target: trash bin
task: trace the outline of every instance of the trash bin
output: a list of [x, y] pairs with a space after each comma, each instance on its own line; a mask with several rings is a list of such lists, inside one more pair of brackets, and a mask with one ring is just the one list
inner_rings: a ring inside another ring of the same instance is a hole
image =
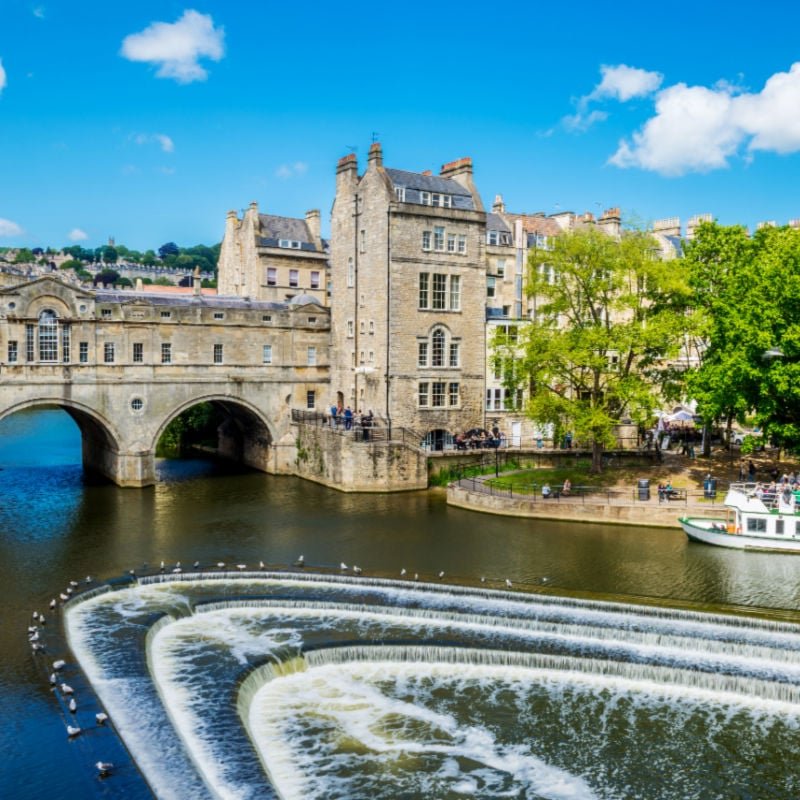
[[650, 483], [649, 479], [638, 479], [638, 499], [641, 501], [646, 501], [650, 499]]
[[716, 487], [717, 481], [713, 478], [707, 478], [704, 482], [704, 494], [705, 498], [714, 499], [717, 493]]

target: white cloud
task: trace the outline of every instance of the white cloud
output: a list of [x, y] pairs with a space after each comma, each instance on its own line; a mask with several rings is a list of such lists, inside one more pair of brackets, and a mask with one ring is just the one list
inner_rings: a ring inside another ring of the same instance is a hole
[[6, 72], [2, 65], [2, 61], [0, 58], [0, 94], [4, 88], [7, 84], [7, 79]]
[[664, 80], [662, 74], [621, 64], [616, 66], [601, 65], [602, 80], [589, 95], [589, 99], [613, 98], [623, 103], [638, 97], [644, 97], [656, 91]]
[[710, 88], [680, 83], [662, 90], [656, 97], [655, 114], [628, 140], [622, 140], [609, 163], [622, 168], [635, 167], [672, 176], [693, 172], [704, 172], [728, 166], [731, 158], [745, 151], [745, 158], [760, 150], [784, 154], [800, 151], [800, 61], [787, 72], [777, 73], [769, 78], [760, 92], [747, 93], [730, 84], [721, 82]]
[[182, 17], [174, 23], [155, 22], [141, 32], [127, 36], [122, 42], [121, 55], [128, 60], [158, 64], [157, 76], [174, 79], [181, 84], [207, 79], [207, 72], [197, 60], [204, 56], [217, 62], [224, 56], [224, 31], [223, 27], [215, 28], [211, 17], [190, 9], [185, 11]]
[[601, 65], [602, 80], [594, 88], [590, 94], [580, 97], [576, 102], [577, 110], [575, 114], [566, 116], [562, 119], [562, 123], [567, 130], [575, 132], [584, 132], [596, 122], [604, 121], [608, 116], [607, 112], [597, 110], [587, 111], [591, 103], [612, 99], [624, 103], [632, 99], [646, 96], [656, 91], [664, 79], [660, 73], [620, 64], [615, 66]]
[[0, 218], [0, 236], [5, 237], [11, 237], [18, 236], [23, 234], [23, 229], [17, 224], [11, 220]]
[[86, 232], [79, 228], [73, 228], [68, 235], [68, 239], [74, 242], [83, 241], [89, 238]]
[[36, 17], [40, 19], [45, 19], [45, 10], [43, 6], [39, 6], [32, 9], [32, 14]]
[[607, 112], [601, 111], [595, 109], [588, 113], [578, 111], [575, 115], [565, 116], [562, 120], [563, 125], [567, 130], [575, 132], [584, 132], [596, 122], [604, 121], [608, 116]]
[[138, 145], [143, 145], [151, 143], [158, 143], [163, 152], [171, 153], [174, 152], [174, 142], [168, 135], [160, 133], [150, 134], [141, 133], [133, 135], [133, 141]]
[[292, 164], [283, 164], [278, 167], [275, 173], [278, 178], [287, 179], [294, 177], [298, 177], [306, 174], [308, 170], [308, 165], [306, 162], [298, 161]]

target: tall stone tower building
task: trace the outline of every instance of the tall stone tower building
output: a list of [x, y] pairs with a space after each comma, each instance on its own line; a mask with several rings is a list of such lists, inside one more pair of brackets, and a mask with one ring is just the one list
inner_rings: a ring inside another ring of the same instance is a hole
[[383, 416], [424, 436], [432, 447], [441, 448], [456, 432], [482, 426], [485, 359], [486, 261], [485, 252], [486, 215], [472, 179], [472, 160], [466, 157], [443, 166], [438, 176], [384, 167], [381, 145], [371, 145], [366, 171], [360, 176], [355, 154], [338, 161], [330, 247], [332, 291], [331, 401]]

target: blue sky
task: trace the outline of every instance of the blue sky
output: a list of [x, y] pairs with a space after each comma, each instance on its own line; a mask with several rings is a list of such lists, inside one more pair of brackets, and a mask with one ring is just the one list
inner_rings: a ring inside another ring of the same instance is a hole
[[593, 211], [616, 205], [639, 220], [711, 212], [724, 224], [775, 220], [781, 225], [800, 213], [800, 81], [800, 6], [794, 3], [728, 4], [724, 12], [705, 2], [660, 4], [658, 15], [642, 3], [498, 4], [460, 2], [336, 3], [95, 2], [1, 0], [0, 21], [0, 246], [101, 245], [109, 237], [140, 250], [173, 240], [183, 245], [220, 241], [226, 211], [257, 200], [262, 210], [296, 217], [317, 206], [326, 222], [333, 198], [336, 160], [355, 148], [362, 166], [374, 132], [383, 144], [386, 165], [420, 172], [469, 154], [474, 160], [476, 181], [487, 206], [501, 192], [510, 211]]

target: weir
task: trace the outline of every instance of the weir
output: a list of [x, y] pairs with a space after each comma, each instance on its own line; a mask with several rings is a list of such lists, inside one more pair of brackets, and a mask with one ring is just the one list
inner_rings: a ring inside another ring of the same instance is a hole
[[[800, 726], [800, 626], [761, 620], [738, 620], [722, 615], [480, 589], [332, 575], [266, 571], [148, 576], [125, 588], [71, 601], [66, 614], [71, 645], [148, 780], [160, 796], [176, 797], [180, 786], [197, 785], [199, 797], [327, 797], [334, 790], [361, 797], [370, 779], [376, 798], [389, 797], [379, 776], [392, 774], [392, 791], [411, 797], [430, 796], [447, 787], [489, 798], [506, 792], [553, 799], [606, 796], [636, 785], [641, 796], [684, 798], [727, 777], [746, 787], [785, 773], [785, 759]], [[773, 777], [748, 772], [743, 763], [716, 761], [717, 753], [747, 738], [747, 762], [772, 764]], [[631, 731], [623, 760], [607, 749], [605, 726]], [[664, 794], [658, 781], [666, 769], [680, 774], [674, 794]], [[706, 732], [688, 748], [685, 731]], [[714, 762], [713, 781], [697, 766]], [[415, 766], [395, 774], [406, 758]], [[142, 625], [149, 627], [142, 655]]]

